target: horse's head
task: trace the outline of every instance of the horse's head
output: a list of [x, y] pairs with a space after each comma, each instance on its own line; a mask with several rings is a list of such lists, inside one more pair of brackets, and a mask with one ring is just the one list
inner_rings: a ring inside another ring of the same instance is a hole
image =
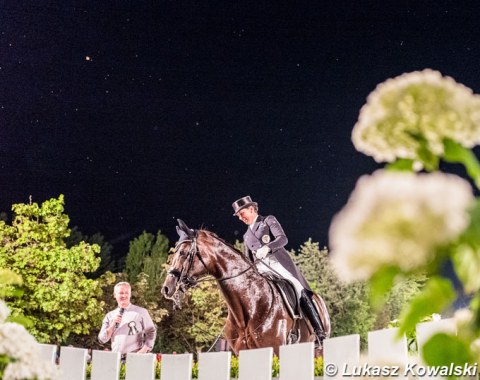
[[177, 223], [180, 224], [176, 227], [179, 239], [176, 243], [171, 265], [168, 271], [167, 277], [162, 287], [162, 294], [166, 297], [171, 298], [179, 287], [183, 291], [196, 284], [196, 279], [207, 271], [205, 264], [200, 256], [197, 244], [197, 231], [190, 229], [180, 218]]

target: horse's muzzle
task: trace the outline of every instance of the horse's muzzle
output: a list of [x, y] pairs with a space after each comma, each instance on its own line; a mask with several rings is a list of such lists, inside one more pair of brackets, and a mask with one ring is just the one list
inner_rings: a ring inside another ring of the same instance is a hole
[[177, 283], [177, 277], [171, 274], [169, 274], [166, 279], [162, 287], [161, 292], [163, 296], [168, 298], [172, 297], [175, 292]]

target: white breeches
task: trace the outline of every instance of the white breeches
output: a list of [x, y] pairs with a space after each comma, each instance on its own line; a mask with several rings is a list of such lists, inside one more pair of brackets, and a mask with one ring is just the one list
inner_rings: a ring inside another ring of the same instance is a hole
[[[290, 281], [293, 285], [300, 300], [302, 290], [304, 290], [303, 286], [289, 271], [280, 264], [276, 258], [269, 256], [260, 261], [257, 262], [256, 265], [260, 273], [271, 272], [277, 273], [282, 277]], [[268, 266], [264, 265], [264, 261]]]

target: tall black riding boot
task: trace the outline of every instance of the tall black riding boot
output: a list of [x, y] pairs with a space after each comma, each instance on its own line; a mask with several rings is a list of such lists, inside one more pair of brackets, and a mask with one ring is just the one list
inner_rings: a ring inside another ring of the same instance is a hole
[[300, 303], [302, 310], [307, 318], [308, 318], [312, 326], [317, 337], [317, 342], [320, 347], [322, 347], [322, 343], [325, 338], [325, 334], [322, 322], [319, 315], [317, 310], [310, 296], [306, 290], [303, 290], [301, 296]]

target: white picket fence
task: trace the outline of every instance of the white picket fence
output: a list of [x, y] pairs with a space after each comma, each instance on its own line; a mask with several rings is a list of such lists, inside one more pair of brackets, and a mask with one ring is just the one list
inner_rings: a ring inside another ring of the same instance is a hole
[[[353, 376], [344, 376], [344, 369], [360, 365], [360, 335], [351, 335], [327, 339], [324, 343], [324, 368], [337, 368], [337, 373], [325, 370], [324, 379], [334, 379]], [[387, 329], [370, 332], [368, 336], [368, 344], [367, 363], [376, 363], [406, 365], [409, 360], [406, 338], [397, 339], [398, 329]], [[280, 371], [279, 380], [314, 380], [314, 343], [302, 343], [280, 347], [279, 359]], [[239, 380], [272, 380], [272, 348], [241, 351], [239, 355]], [[211, 353], [200, 353], [198, 357], [198, 380], [230, 380], [230, 352], [213, 352]], [[82, 380], [86, 379], [87, 349], [61, 346], [60, 350], [59, 369], [63, 380]], [[192, 380], [193, 353], [185, 354], [162, 354], [161, 380]], [[93, 350], [92, 355], [92, 363], [91, 380], [118, 380], [120, 369], [120, 353]], [[128, 354], [126, 360], [126, 380], [155, 380], [155, 354]], [[420, 346], [435, 332], [455, 332], [452, 319], [445, 320], [422, 323], [417, 326], [417, 340]], [[57, 347], [53, 345], [41, 344], [41, 351], [44, 359], [55, 363]], [[401, 375], [395, 379], [403, 379]]]

